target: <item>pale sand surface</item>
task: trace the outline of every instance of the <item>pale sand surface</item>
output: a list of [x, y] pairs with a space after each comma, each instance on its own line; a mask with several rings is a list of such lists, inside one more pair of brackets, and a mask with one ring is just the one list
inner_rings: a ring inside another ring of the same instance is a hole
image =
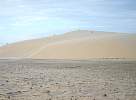
[[20, 59], [9, 59], [11, 60], [5, 59], [1, 59], [0, 62], [0, 100], [136, 100], [136, 60], [134, 59], [100, 59], [80, 60], [42, 60]]
[[70, 32], [60, 35], [53, 36], [51, 37], [38, 39], [30, 40], [25, 41], [7, 45], [2, 47], [0, 47], [0, 58], [21, 58], [46, 59], [80, 59], [99, 58], [136, 58], [136, 35], [134, 34], [121, 33], [103, 32], [91, 31], [83, 30], [79, 30], [77, 31]]

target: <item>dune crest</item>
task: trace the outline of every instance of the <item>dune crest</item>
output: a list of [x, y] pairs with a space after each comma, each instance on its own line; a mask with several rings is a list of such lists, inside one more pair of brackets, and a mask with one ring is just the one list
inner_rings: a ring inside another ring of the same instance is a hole
[[74, 31], [66, 33], [62, 35], [58, 35], [50, 37], [38, 39], [29, 40], [21, 42], [15, 43], [0, 47], [0, 58], [24, 58], [43, 59], [80, 59], [99, 58], [136, 58], [136, 44], [135, 46], [136, 40], [136, 35], [134, 34], [121, 33], [105, 32], [90, 31], [84, 30], [77, 30], [79, 31]]

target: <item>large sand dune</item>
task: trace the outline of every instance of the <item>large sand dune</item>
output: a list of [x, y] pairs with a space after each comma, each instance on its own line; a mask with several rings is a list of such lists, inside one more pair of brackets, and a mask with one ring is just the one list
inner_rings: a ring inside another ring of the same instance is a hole
[[27, 58], [46, 59], [80, 59], [99, 58], [136, 58], [136, 36], [135, 34], [119, 33], [105, 32], [89, 31], [83, 30], [79, 30], [77, 31], [69, 32], [62, 35], [58, 35], [45, 38], [38, 39], [28, 40], [21, 42], [11, 44], [0, 47], [0, 58]]

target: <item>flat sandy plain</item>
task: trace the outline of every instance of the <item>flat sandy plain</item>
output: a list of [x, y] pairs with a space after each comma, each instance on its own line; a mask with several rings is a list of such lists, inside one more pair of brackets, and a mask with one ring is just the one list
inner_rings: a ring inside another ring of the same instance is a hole
[[21, 60], [17, 59], [15, 60], [1, 59], [0, 62], [0, 100], [136, 100], [136, 60], [122, 59], [101, 59], [81, 60], [37, 60], [25, 59]]

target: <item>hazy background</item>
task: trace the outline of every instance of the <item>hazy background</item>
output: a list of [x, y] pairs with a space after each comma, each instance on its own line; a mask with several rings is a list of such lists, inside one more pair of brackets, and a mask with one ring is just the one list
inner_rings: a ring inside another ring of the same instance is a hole
[[69, 31], [80, 29], [86, 29], [100, 31], [108, 31], [119, 32], [136, 33], [136, 0], [0, 0], [0, 45], [7, 43], [23, 40], [28, 39], [41, 37], [61, 33], [59, 34]]

